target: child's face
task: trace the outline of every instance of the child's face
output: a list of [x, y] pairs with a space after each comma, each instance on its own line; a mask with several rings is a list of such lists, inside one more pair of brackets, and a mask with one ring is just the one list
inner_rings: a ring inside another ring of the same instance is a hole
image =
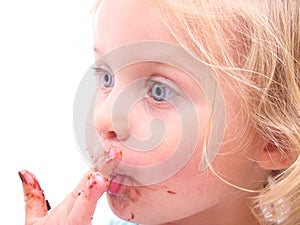
[[[112, 190], [108, 197], [112, 210], [120, 217], [126, 220], [132, 220], [140, 223], [161, 224], [190, 217], [188, 224], [192, 224], [196, 217], [199, 225], [203, 221], [211, 221], [215, 218], [222, 219], [224, 223], [227, 217], [232, 218], [247, 218], [248, 212], [244, 198], [246, 194], [226, 184], [208, 169], [199, 172], [199, 164], [202, 158], [205, 135], [209, 126], [210, 109], [203, 92], [199, 86], [191, 77], [180, 70], [168, 65], [147, 62], [130, 65], [113, 74], [114, 82], [109, 72], [102, 76], [105, 88], [98, 93], [95, 110], [95, 125], [99, 134], [100, 141], [107, 148], [113, 146], [121, 148], [123, 153], [122, 161], [133, 166], [143, 166], [152, 165], [165, 159], [175, 150], [181, 137], [181, 121], [176, 110], [176, 105], [180, 105], [182, 101], [187, 101], [179, 95], [183, 92], [188, 95], [197, 113], [198, 120], [199, 138], [192, 157], [178, 173], [160, 183], [145, 186], [135, 187], [122, 186]], [[143, 1], [117, 0], [106, 1], [96, 14], [95, 43], [95, 58], [97, 59], [114, 48], [134, 42], [152, 40], [165, 41], [177, 44], [175, 39], [159, 19], [155, 16], [154, 11], [146, 6]], [[256, 143], [248, 146], [256, 146], [256, 149], [248, 148], [246, 154], [242, 142], [248, 133], [245, 121], [245, 115], [242, 116], [242, 110], [237, 97], [232, 93], [230, 89], [220, 83], [225, 102], [226, 114], [226, 130], [222, 145], [216, 158], [212, 163], [213, 168], [224, 179], [243, 188], [258, 189], [265, 177], [265, 172], [259, 168], [255, 162], [255, 151], [261, 145]], [[145, 140], [150, 136], [149, 125], [154, 118], [158, 118], [163, 121], [165, 129], [165, 140], [153, 150], [148, 152], [132, 151], [123, 144], [130, 135], [138, 139]], [[141, 87], [145, 93], [145, 97], [132, 106], [130, 113], [117, 112], [113, 119], [118, 121], [113, 121], [111, 116], [114, 105], [121, 93], [127, 93], [126, 89], [136, 80], [143, 80], [146, 84]], [[123, 124], [123, 128], [115, 130], [114, 125]], [[194, 121], [184, 120], [192, 126]], [[166, 167], [160, 172], [163, 173], [170, 168]], [[129, 124], [128, 130], [124, 124]], [[190, 147], [187, 142], [186, 148]]]

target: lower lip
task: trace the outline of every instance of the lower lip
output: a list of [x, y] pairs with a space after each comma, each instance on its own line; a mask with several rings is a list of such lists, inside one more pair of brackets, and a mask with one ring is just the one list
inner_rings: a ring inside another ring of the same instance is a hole
[[123, 186], [122, 184], [122, 180], [123, 180], [121, 176], [118, 176], [114, 178], [110, 181], [108, 188], [108, 190], [109, 194], [113, 195], [117, 195], [120, 191], [122, 186]]

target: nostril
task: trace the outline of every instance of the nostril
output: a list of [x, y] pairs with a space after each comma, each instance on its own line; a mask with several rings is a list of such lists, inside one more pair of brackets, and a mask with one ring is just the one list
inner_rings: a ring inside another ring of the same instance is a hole
[[104, 134], [103, 135], [105, 139], [110, 139], [118, 137], [117, 136], [115, 132], [114, 131], [111, 131], [107, 132]]

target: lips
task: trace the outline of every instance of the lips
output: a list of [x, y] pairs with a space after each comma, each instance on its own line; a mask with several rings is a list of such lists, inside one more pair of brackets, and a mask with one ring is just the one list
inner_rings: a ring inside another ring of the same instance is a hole
[[108, 186], [108, 190], [109, 194], [114, 195], [118, 195], [120, 192], [124, 178], [120, 175], [118, 175], [114, 177], [110, 182]]
[[95, 152], [95, 156], [91, 154], [93, 159], [93, 169], [101, 173], [104, 177], [108, 177], [114, 169], [115, 168], [116, 168], [121, 161], [122, 159], [122, 153], [121, 149], [112, 146], [107, 149], [109, 150], [105, 150], [100, 153], [100, 151]]
[[136, 180], [130, 176], [122, 174], [119, 174], [115, 172], [113, 172], [110, 176], [109, 181], [110, 179], [107, 190], [108, 194], [115, 196], [124, 197], [129, 197], [125, 195], [127, 195], [128, 189], [130, 189], [136, 186], [138, 186], [138, 184]]

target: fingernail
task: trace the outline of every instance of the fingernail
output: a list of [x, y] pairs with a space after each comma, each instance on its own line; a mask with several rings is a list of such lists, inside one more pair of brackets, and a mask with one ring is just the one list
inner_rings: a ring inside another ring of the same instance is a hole
[[22, 183], [29, 184], [34, 184], [35, 182], [34, 183], [34, 178], [32, 176], [29, 172], [30, 171], [22, 170], [18, 172], [19, 175], [22, 182]]
[[23, 172], [21, 171], [18, 172], [20, 178], [23, 184], [25, 181], [25, 177], [24, 179]]
[[112, 146], [111, 146], [108, 151], [108, 156], [109, 154], [110, 159], [112, 159], [116, 160], [121, 161], [122, 157], [122, 152], [119, 148]]
[[39, 183], [37, 181], [34, 175], [30, 172], [26, 170], [22, 170], [18, 172], [19, 176], [21, 180], [24, 185], [29, 185], [33, 187], [35, 189], [40, 189]]
[[88, 181], [86, 185], [87, 189], [84, 193], [86, 193], [86, 195], [90, 195], [92, 191], [93, 193], [94, 192], [93, 190], [99, 189], [100, 190], [102, 185], [100, 184], [105, 183], [105, 179], [101, 176], [101, 174], [97, 172], [94, 172], [89, 175]]

